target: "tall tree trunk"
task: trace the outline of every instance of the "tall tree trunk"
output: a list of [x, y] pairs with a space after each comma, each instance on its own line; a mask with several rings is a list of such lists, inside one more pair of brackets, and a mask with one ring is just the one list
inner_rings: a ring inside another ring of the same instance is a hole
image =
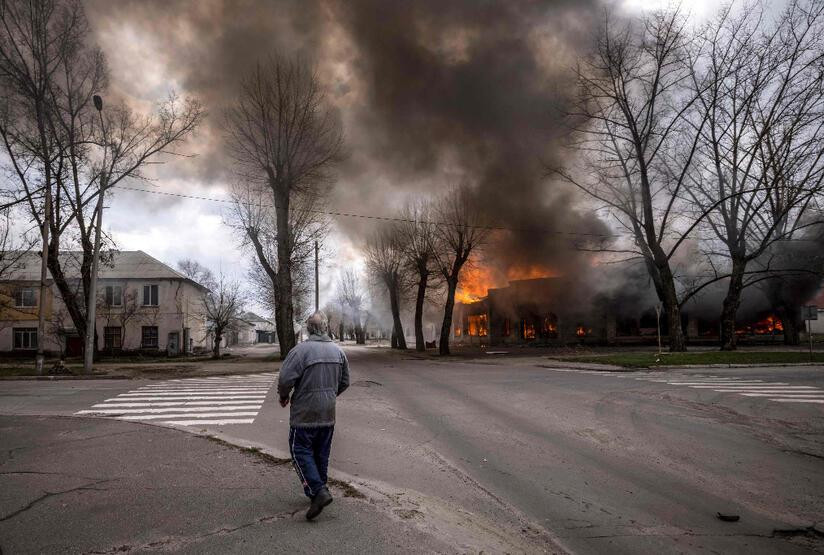
[[790, 346], [799, 346], [801, 342], [800, 339], [800, 331], [803, 327], [803, 321], [801, 318], [799, 307], [795, 306], [783, 301], [777, 307], [777, 315], [780, 319], [783, 331], [784, 344]]
[[85, 310], [82, 310], [78, 305], [76, 292], [72, 288], [65, 276], [62, 269], [59, 258], [59, 247], [56, 241], [53, 239], [50, 246], [47, 261], [48, 267], [61, 298], [63, 301], [70, 318], [84, 346], [86, 345], [86, 329]]
[[746, 262], [735, 256], [732, 261], [732, 268], [727, 293], [723, 302], [721, 316], [721, 350], [728, 351], [736, 350], [737, 346], [737, 339], [735, 331], [736, 320], [736, 314], [741, 302], [741, 296], [743, 288], [743, 277], [746, 266]]
[[213, 345], [213, 353], [212, 358], [220, 358], [220, 348], [222, 340], [223, 335], [223, 331], [220, 329], [215, 329], [215, 335]]
[[389, 288], [390, 298], [390, 305], [393, 318], [393, 333], [396, 339], [396, 348], [403, 350], [407, 349], [407, 345], [405, 340], [405, 336], [400, 316], [399, 296], [397, 279], [391, 283]]
[[457, 278], [450, 278], [447, 282], [448, 288], [448, 292], [445, 306], [442, 326], [440, 334], [439, 351], [439, 355], [450, 355], [449, 342], [449, 337], [451, 332], [453, 312], [455, 300], [455, 295], [458, 282]]
[[290, 201], [288, 189], [281, 183], [273, 183], [273, 188], [276, 207], [277, 247], [278, 266], [277, 273], [276, 317], [279, 327], [283, 333], [279, 333], [280, 345], [280, 356], [283, 360], [296, 343], [294, 328], [293, 287], [291, 268], [291, 238], [289, 220], [289, 209]]
[[426, 271], [419, 271], [419, 277], [416, 300], [414, 320], [416, 348], [417, 351], [425, 351], [425, 341], [423, 331], [423, 325], [422, 320], [425, 297], [429, 273]]
[[365, 331], [361, 322], [360, 315], [355, 316], [355, 324], [354, 328], [355, 338], [356, 344], [362, 345], [365, 344]]
[[[669, 352], [683, 352], [687, 351], [685, 338], [681, 320], [681, 313], [673, 278], [670, 275], [668, 279], [663, 280], [663, 285], [662, 290], [664, 298], [662, 300], [667, 317], [668, 331]], [[668, 275], [668, 268], [666, 274]]]
[[398, 345], [396, 332], [394, 326], [393, 327], [390, 336], [390, 344], [392, 349], [396, 349]]
[[[670, 352], [685, 352], [687, 349], [681, 321], [681, 312], [674, 280], [667, 257], [661, 248], [657, 246], [646, 251], [644, 257], [648, 272], [651, 277], [658, 297], [663, 306], [667, 321], [669, 331], [668, 336], [668, 343]], [[638, 230], [638, 243], [643, 243], [644, 237]]]

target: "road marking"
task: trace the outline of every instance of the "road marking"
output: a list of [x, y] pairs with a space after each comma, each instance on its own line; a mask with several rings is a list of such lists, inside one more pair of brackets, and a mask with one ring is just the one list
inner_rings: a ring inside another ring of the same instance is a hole
[[683, 385], [692, 384], [715, 384], [738, 383], [766, 383], [762, 380], [718, 380], [696, 379], [687, 380], [685, 379], [674, 380], [666, 380], [667, 383]]
[[223, 417], [246, 416], [257, 416], [258, 411], [250, 411], [248, 412], [221, 412], [197, 414], [187, 413], [178, 414], [140, 415], [127, 415], [121, 416], [118, 418], [125, 420], [148, 420], [172, 418], [212, 418]]
[[824, 390], [814, 386], [798, 385], [791, 385], [787, 382], [771, 382], [760, 379], [748, 379], [742, 376], [727, 376], [697, 375], [676, 377], [648, 376], [629, 376], [619, 372], [599, 371], [576, 369], [554, 368], [544, 367], [552, 371], [608, 375], [619, 377], [631, 377], [635, 380], [677, 386], [709, 390], [720, 393], [734, 393], [742, 396], [758, 398], [762, 397], [769, 401], [789, 403], [803, 403], [824, 404]]
[[217, 425], [240, 424], [250, 424], [254, 422], [254, 418], [250, 419], [234, 419], [212, 420], [190, 420], [166, 421], [160, 422], [164, 424], [187, 426], [200, 425]]
[[155, 413], [184, 412], [199, 413], [197, 412], [240, 410], [260, 409], [260, 405], [249, 405], [233, 406], [213, 406], [191, 407], [144, 408], [134, 409], [136, 408], [109, 408], [91, 409], [79, 411], [75, 414], [132, 414]]
[[226, 405], [249, 404], [259, 405], [262, 401], [258, 400], [232, 400], [230, 401], [210, 401], [164, 402], [110, 403], [95, 404], [92, 408], [123, 407], [175, 406], [189, 406], [212, 405]]
[[[792, 392], [790, 393], [782, 393], [780, 397], [793, 398], [813, 398], [824, 397], [824, 392], [818, 393], [798, 393]], [[777, 395], [776, 392], [741, 392], [740, 394], [743, 396], [754, 397], [774, 397]]]
[[243, 390], [233, 391], [225, 390], [215, 391], [209, 390], [199, 391], [194, 390], [190, 391], [181, 391], [177, 392], [173, 391], [165, 391], [157, 392], [153, 391], [149, 392], [145, 391], [135, 391], [119, 395], [119, 397], [148, 396], [146, 395], [157, 396], [176, 396], [199, 395], [215, 395], [217, 396], [226, 394], [239, 395], [244, 395], [265, 394], [267, 390]]
[[814, 386], [798, 385], [791, 385], [787, 382], [770, 382], [759, 379], [749, 379], [739, 376], [689, 376], [676, 378], [644, 377], [635, 377], [636, 380], [688, 387], [692, 389], [703, 389], [721, 393], [733, 393], [747, 397], [763, 397], [767, 400], [777, 402], [824, 403], [824, 390]]
[[180, 378], [142, 386], [95, 404], [88, 409], [77, 411], [75, 415], [93, 415], [131, 421], [156, 421], [161, 424], [186, 426], [193, 425], [220, 425], [253, 423], [261, 408], [269, 391], [277, 379], [277, 372], [247, 376], [220, 377], [187, 379]]
[[241, 395], [243, 396], [226, 395], [220, 396], [209, 395], [205, 396], [177, 396], [167, 397], [155, 396], [133, 397], [119, 397], [105, 400], [106, 402], [117, 401], [123, 401], [127, 400], [132, 401], [150, 401], [173, 400], [185, 400], [228, 399], [258, 399], [262, 400], [266, 397], [262, 395]]
[[805, 390], [813, 390], [818, 389], [812, 386], [802, 386], [780, 385], [748, 386], [750, 385], [737, 386], [724, 384], [723, 386], [719, 385], [705, 386], [704, 385], [698, 386], [687, 386], [694, 389], [714, 389], [721, 388], [727, 390], [766, 390], [771, 389], [792, 390], [796, 389]]

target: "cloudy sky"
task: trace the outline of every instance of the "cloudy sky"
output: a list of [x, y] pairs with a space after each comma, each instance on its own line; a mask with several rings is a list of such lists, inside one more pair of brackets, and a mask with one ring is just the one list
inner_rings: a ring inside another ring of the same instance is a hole
[[[575, 193], [543, 178], [543, 165], [565, 161], [563, 113], [571, 99], [570, 68], [590, 43], [605, 5], [597, 0], [575, 0], [479, 2], [475, 0], [419, 0], [414, 2], [307, 0], [254, 2], [250, 1], [87, 0], [86, 6], [94, 36], [106, 54], [111, 73], [111, 95], [144, 110], [173, 91], [198, 97], [208, 112], [207, 120], [184, 149], [194, 157], [173, 160], [152, 169], [154, 182], [134, 186], [224, 200], [234, 175], [222, 141], [221, 120], [233, 100], [239, 79], [259, 60], [271, 55], [298, 56], [315, 64], [342, 121], [348, 155], [339, 168], [329, 203], [334, 210], [388, 216], [408, 199], [434, 195], [451, 184], [468, 180], [499, 225], [583, 233], [609, 233], [609, 228]], [[172, 265], [182, 258], [193, 258], [214, 269], [243, 278], [250, 258], [226, 224], [225, 204], [120, 190], [109, 199], [105, 225], [121, 250], [140, 249]], [[485, 261], [502, 272], [534, 265], [565, 274], [587, 263], [573, 248], [567, 235], [516, 231], [499, 234]], [[360, 262], [359, 250], [375, 222], [334, 217], [322, 272], [322, 296], [331, 294], [338, 270]], [[627, 0], [612, 7], [627, 14], [665, 4], [646, 0]], [[710, 0], [680, 2], [699, 20], [709, 13]]]

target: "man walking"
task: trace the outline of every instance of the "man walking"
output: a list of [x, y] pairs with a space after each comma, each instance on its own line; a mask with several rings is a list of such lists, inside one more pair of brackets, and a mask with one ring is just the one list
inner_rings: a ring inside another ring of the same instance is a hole
[[279, 377], [278, 390], [281, 407], [288, 405], [291, 397], [289, 447], [293, 463], [306, 494], [312, 500], [306, 515], [307, 520], [313, 520], [333, 499], [327, 487], [327, 471], [335, 420], [336, 399], [349, 385], [349, 375], [348, 362], [344, 353], [328, 336], [328, 322], [323, 312], [315, 312], [306, 321], [309, 339], [292, 349], [282, 364]]

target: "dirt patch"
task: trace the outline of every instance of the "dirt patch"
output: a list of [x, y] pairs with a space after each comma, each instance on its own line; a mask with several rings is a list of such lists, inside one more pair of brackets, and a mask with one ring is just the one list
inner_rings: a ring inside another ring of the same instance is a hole
[[420, 511], [413, 509], [396, 509], [392, 512], [402, 519], [407, 520], [419, 519], [423, 519], [424, 515]]

